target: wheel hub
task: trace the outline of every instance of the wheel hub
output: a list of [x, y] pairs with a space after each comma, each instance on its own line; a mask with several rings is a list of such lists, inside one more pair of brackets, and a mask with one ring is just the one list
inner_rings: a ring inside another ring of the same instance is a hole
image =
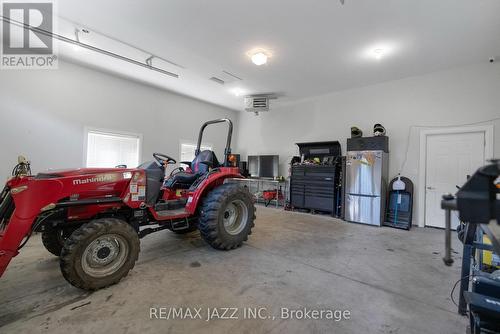
[[110, 275], [119, 270], [126, 260], [129, 251], [127, 242], [122, 236], [115, 234], [106, 234], [98, 237], [88, 245], [82, 255], [82, 267], [85, 273], [94, 277], [101, 277]]
[[111, 253], [111, 249], [107, 247], [103, 247], [97, 251], [97, 257], [102, 260], [107, 258]]
[[239, 200], [234, 200], [227, 205], [224, 211], [223, 217], [223, 221], [224, 227], [227, 233], [232, 235], [236, 235], [240, 233], [246, 227], [248, 219], [248, 209], [245, 203], [238, 199]]

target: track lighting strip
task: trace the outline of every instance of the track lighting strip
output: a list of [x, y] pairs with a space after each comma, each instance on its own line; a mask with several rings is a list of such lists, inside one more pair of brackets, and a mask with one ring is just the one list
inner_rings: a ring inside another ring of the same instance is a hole
[[[124, 41], [117, 39], [106, 34], [100, 31], [96, 31], [95, 29], [91, 29], [91, 32], [106, 38], [122, 44], [137, 50], [146, 54], [151, 54], [151, 53], [141, 48]], [[155, 55], [155, 56], [152, 57], [160, 60], [185, 70], [185, 66], [179, 64], [172, 61]], [[66, 18], [64, 17], [59, 17], [60, 20], [65, 21], [65, 22], [77, 27], [83, 27], [84, 25]]]
[[106, 55], [129, 63], [149, 69], [163, 74], [177, 78], [179, 77], [179, 75], [148, 64], [133, 59], [110, 51], [77, 41], [58, 34], [35, 27], [29, 25], [21, 22], [16, 21], [4, 16], [1, 16], [2, 20], [10, 24], [15, 25], [34, 32], [39, 33], [44, 35], [70, 44], [79, 46], [86, 49]]

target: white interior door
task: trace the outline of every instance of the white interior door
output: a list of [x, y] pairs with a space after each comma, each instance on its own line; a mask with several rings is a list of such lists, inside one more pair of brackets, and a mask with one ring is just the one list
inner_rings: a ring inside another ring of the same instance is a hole
[[[426, 157], [426, 175], [425, 198], [425, 225], [430, 226], [444, 228], [445, 224], [444, 213], [440, 205], [442, 195], [446, 193], [455, 193], [457, 190], [456, 185], [461, 186], [466, 180], [467, 175], [472, 175], [485, 161], [485, 132], [472, 132], [470, 133], [436, 134], [427, 136]], [[456, 228], [458, 221], [457, 215], [452, 213], [452, 227]]]

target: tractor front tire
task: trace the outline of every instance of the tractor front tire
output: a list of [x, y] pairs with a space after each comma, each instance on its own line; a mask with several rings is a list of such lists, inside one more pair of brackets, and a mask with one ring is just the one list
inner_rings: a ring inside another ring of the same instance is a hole
[[63, 246], [64, 242], [64, 238], [61, 230], [51, 229], [43, 231], [41, 235], [42, 243], [46, 250], [47, 250], [54, 255], [59, 256], [60, 256]]
[[254, 226], [255, 214], [255, 208], [253, 199], [247, 188], [242, 187], [236, 184], [223, 184], [210, 191], [205, 197], [201, 205], [198, 228], [203, 239], [215, 249], [226, 250], [234, 249], [241, 246], [243, 242], [247, 240]]
[[97, 290], [118, 283], [134, 266], [140, 250], [139, 235], [126, 221], [114, 218], [102, 218], [93, 220], [83, 225], [76, 230], [66, 239], [61, 253], [60, 262], [61, 271], [65, 279], [74, 286], [86, 290]]

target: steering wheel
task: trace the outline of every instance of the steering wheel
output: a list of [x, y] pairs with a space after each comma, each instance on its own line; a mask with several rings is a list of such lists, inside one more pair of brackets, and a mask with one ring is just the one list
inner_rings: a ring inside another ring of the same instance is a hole
[[169, 156], [161, 153], [153, 153], [153, 156], [158, 163], [163, 166], [165, 165], [172, 164], [176, 164], [176, 160]]

